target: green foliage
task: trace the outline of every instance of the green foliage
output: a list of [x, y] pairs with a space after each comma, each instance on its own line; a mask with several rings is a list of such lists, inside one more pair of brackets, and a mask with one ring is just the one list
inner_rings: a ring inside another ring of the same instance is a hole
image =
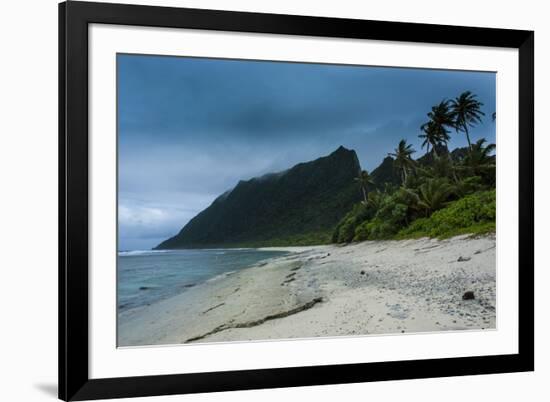
[[432, 151], [435, 157], [439, 156], [436, 150], [438, 146], [445, 146], [450, 139], [448, 127], [455, 128], [455, 122], [454, 113], [451, 109], [449, 100], [442, 100], [439, 104], [432, 107], [430, 112], [427, 115], [429, 120], [421, 126], [422, 133], [418, 136], [423, 139], [422, 147], [426, 146], [428, 154], [430, 145], [432, 146]]
[[379, 190], [375, 190], [377, 191], [370, 192], [368, 196], [367, 207], [368, 207], [366, 211], [365, 212], [365, 216], [369, 216], [370, 214], [371, 218], [377, 210], [379, 210], [384, 200], [385, 195], [381, 192]]
[[407, 225], [410, 221], [416, 217], [419, 199], [415, 191], [402, 187], [390, 194], [385, 194], [381, 196], [381, 200], [378, 207], [371, 220], [365, 220], [356, 226], [354, 240], [359, 241], [370, 239], [384, 239], [389, 238], [396, 234], [402, 227]]
[[394, 166], [401, 171], [401, 179], [402, 185], [407, 179], [408, 173], [414, 169], [415, 163], [411, 156], [416, 152], [413, 148], [411, 144], [407, 144], [406, 140], [402, 139], [393, 153], [389, 153], [389, 157], [390, 156], [395, 158], [394, 162]]
[[467, 177], [454, 183], [454, 188], [453, 190], [456, 196], [460, 198], [478, 191], [483, 190], [484, 186], [482, 178], [479, 176], [470, 176], [472, 177]]
[[469, 135], [469, 127], [473, 127], [477, 124], [482, 122], [482, 117], [485, 114], [481, 110], [483, 103], [477, 100], [477, 96], [470, 91], [464, 91], [461, 95], [450, 102], [451, 111], [454, 118], [454, 125], [457, 133], [460, 131], [464, 132], [467, 138], [469, 148], [472, 149], [472, 147]]
[[362, 222], [372, 217], [375, 209], [380, 201], [379, 192], [371, 192], [369, 194], [367, 203], [357, 203], [350, 212], [344, 216], [344, 217], [336, 227], [332, 236], [332, 241], [338, 243], [346, 243], [350, 242], [354, 239], [356, 227]]
[[[494, 199], [495, 177], [495, 144], [486, 144], [486, 139], [481, 139], [470, 146], [449, 152], [446, 145], [451, 127], [457, 132], [464, 132], [469, 140], [468, 128], [480, 122], [483, 114], [479, 109], [481, 104], [471, 92], [465, 92], [453, 101], [444, 101], [433, 107], [428, 116], [430, 120], [422, 126], [424, 146], [431, 147], [431, 152], [413, 161], [410, 155], [415, 151], [402, 139], [397, 147], [372, 174], [377, 188], [384, 191], [374, 193], [366, 203], [366, 208], [353, 208], [337, 226], [332, 238], [333, 242], [359, 241], [411, 236], [445, 236], [463, 233], [483, 233], [495, 229], [495, 203]], [[401, 173], [399, 178], [391, 174], [390, 169]]]
[[367, 200], [367, 192], [369, 188], [375, 184], [371, 175], [365, 170], [361, 170], [359, 176], [354, 179], [359, 183], [359, 185], [363, 196], [363, 200], [366, 204]]
[[399, 238], [422, 237], [424, 236], [445, 238], [460, 234], [469, 233], [477, 234], [494, 231], [495, 227], [496, 209], [496, 190], [478, 192], [467, 196], [451, 203], [445, 208], [434, 213], [428, 218], [421, 218], [416, 220], [408, 227], [401, 230], [396, 237]]
[[[393, 223], [389, 221], [385, 221], [379, 218], [376, 218], [371, 221], [366, 221], [357, 227], [354, 240], [357, 241], [370, 240], [381, 239], [385, 239], [389, 238], [395, 234], [399, 228], [398, 226]], [[398, 212], [399, 206], [396, 211]]]
[[420, 177], [425, 179], [430, 178], [446, 178], [453, 181], [456, 177], [456, 168], [449, 154], [446, 153], [433, 160], [430, 165], [419, 168], [418, 171]]
[[471, 150], [464, 159], [461, 169], [465, 174], [480, 176], [487, 185], [494, 185], [496, 177], [495, 174], [495, 158], [492, 154], [495, 149], [495, 144], [488, 144], [485, 146], [486, 141], [483, 137], [471, 146]]
[[443, 208], [452, 193], [453, 188], [446, 178], [431, 178], [419, 186], [419, 200], [418, 204], [425, 212], [426, 216], [439, 209]]

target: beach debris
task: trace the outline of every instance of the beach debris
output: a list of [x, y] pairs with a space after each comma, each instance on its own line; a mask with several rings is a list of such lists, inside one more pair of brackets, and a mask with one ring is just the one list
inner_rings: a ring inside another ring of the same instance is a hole
[[361, 275], [365, 275], [365, 271], [363, 270], [361, 270], [360, 273]]
[[281, 283], [281, 286], [289, 283], [295, 280], [296, 279], [292, 277], [292, 278], [286, 280]]
[[471, 257], [465, 257], [459, 256], [458, 260], [456, 261], [459, 262], [465, 262], [471, 260]]
[[463, 294], [462, 299], [465, 300], [471, 300], [475, 299], [475, 296], [473, 291], [467, 291]]
[[415, 251], [428, 250], [439, 247], [441, 246], [438, 244], [433, 244], [435, 245], [430, 245], [428, 246], [415, 249], [413, 250]]
[[225, 305], [225, 303], [221, 303], [219, 304], [214, 306], [202, 312], [201, 314], [205, 314], [208, 313], [208, 312], [220, 307], [224, 305]]
[[202, 339], [210, 335], [226, 330], [236, 328], [248, 328], [260, 325], [267, 321], [286, 317], [314, 307], [318, 303], [324, 302], [322, 297], [317, 297], [312, 300], [308, 302], [298, 306], [292, 309], [273, 314], [256, 320], [248, 321], [240, 323], [232, 323], [232, 321], [228, 324], [223, 324], [218, 326], [212, 330], [204, 334], [193, 337], [186, 340], [183, 343], [191, 342]]

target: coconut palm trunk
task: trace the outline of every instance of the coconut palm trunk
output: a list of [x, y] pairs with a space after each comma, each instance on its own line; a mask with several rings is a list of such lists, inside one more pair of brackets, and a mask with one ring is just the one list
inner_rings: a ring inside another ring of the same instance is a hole
[[368, 172], [364, 170], [359, 172], [359, 176], [354, 179], [359, 183], [360, 187], [363, 197], [363, 203], [367, 203], [368, 200], [367, 195], [367, 186], [373, 184], [375, 184], [374, 183], [371, 177], [368, 173]]
[[472, 151], [472, 146], [471, 141], [469, 136], [469, 132], [467, 124], [464, 124], [464, 130], [466, 135], [469, 148], [470, 152]]
[[435, 144], [432, 144], [432, 150], [431, 150], [434, 155], [434, 159], [438, 159], [439, 157], [438, 153], [437, 153]]
[[463, 131], [466, 135], [469, 148], [469, 152], [471, 155], [473, 148], [469, 135], [469, 128], [482, 123], [482, 118], [485, 114], [481, 109], [484, 104], [477, 99], [477, 96], [470, 91], [466, 91], [450, 102], [451, 109], [454, 120], [454, 126], [457, 131]]

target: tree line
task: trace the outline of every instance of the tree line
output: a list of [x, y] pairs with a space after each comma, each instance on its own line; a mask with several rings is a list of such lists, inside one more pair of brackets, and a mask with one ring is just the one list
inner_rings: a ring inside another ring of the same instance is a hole
[[[348, 242], [354, 240], [378, 239], [396, 237], [413, 222], [420, 219], [428, 219], [436, 212], [467, 197], [460, 205], [465, 204], [467, 209], [477, 208], [486, 212], [484, 216], [472, 216], [472, 211], [459, 210], [457, 214], [469, 214], [467, 219], [463, 216], [448, 218], [457, 220], [449, 233], [467, 230], [468, 225], [474, 225], [477, 230], [482, 222], [484, 230], [494, 226], [494, 213], [474, 205], [476, 197], [478, 202], [494, 199], [495, 177], [495, 144], [488, 143], [484, 137], [472, 143], [469, 130], [482, 123], [485, 115], [482, 110], [483, 104], [472, 91], [465, 91], [455, 98], [450, 100], [445, 99], [433, 106], [427, 114], [428, 120], [420, 126], [419, 137], [422, 141], [422, 148], [426, 150], [425, 154], [415, 161], [412, 156], [417, 152], [405, 139], [401, 139], [394, 150], [387, 155], [392, 156], [394, 168], [399, 172], [400, 186], [385, 183], [381, 189], [381, 183], [376, 183], [368, 171], [362, 170], [356, 179], [360, 188], [362, 200], [342, 220], [335, 229], [333, 236], [333, 242]], [[465, 135], [468, 145], [465, 149], [458, 149], [450, 153], [447, 146], [453, 132], [457, 135]], [[496, 120], [496, 114], [492, 113], [492, 121]], [[486, 192], [493, 190], [488, 199]]]

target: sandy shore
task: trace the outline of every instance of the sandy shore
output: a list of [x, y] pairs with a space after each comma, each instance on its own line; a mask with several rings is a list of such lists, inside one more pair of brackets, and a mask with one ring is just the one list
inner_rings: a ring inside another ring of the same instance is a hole
[[[128, 346], [183, 343], [190, 342], [216, 342], [327, 336], [379, 334], [496, 328], [496, 278], [495, 237], [491, 235], [478, 238], [463, 236], [445, 240], [425, 239], [397, 241], [373, 241], [344, 246], [326, 246], [291, 248], [280, 248], [294, 252], [286, 256], [272, 259], [254, 266], [207, 282], [192, 288], [179, 295], [146, 307], [125, 312], [119, 316], [119, 346]], [[473, 292], [474, 299], [463, 300], [464, 292]]]

